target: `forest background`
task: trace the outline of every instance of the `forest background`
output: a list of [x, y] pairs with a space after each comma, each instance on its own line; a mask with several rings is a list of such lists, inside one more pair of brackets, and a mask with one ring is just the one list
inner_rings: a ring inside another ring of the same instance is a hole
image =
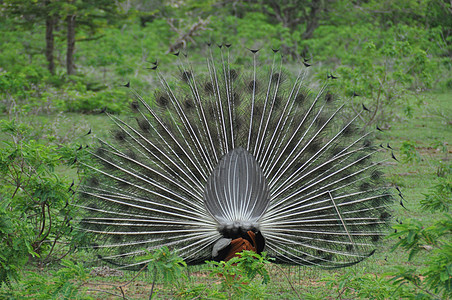
[[[452, 2], [445, 0], [323, 0], [319, 1], [301, 0], [223, 0], [180, 1], [109, 0], [0, 0], [0, 297], [15, 299], [79, 298], [84, 299], [104, 297], [120, 298], [167, 297], [220, 299], [229, 298], [324, 298], [449, 298], [452, 294], [452, 219], [448, 213], [452, 202], [452, 164], [450, 160], [452, 133]], [[361, 120], [363, 127], [378, 127], [384, 131], [378, 136], [384, 148], [392, 148], [398, 161], [384, 167], [388, 183], [401, 191], [394, 208], [394, 223], [388, 237], [374, 256], [362, 264], [346, 269], [331, 271], [268, 264], [265, 257], [258, 260], [245, 256], [238, 266], [209, 264], [202, 267], [186, 267], [175, 254], [164, 249], [148, 254], [155, 259], [148, 271], [134, 272], [100, 269], [95, 252], [80, 246], [86, 244], [83, 234], [73, 230], [78, 214], [72, 203], [85, 170], [76, 162], [86, 158], [86, 145], [96, 146], [96, 138], [108, 138], [112, 125], [104, 112], [127, 116], [127, 107], [133, 97], [124, 84], [128, 83], [152, 102], [156, 79], [151, 70], [157, 60], [163, 74], [171, 78], [177, 71], [176, 52], [187, 53], [194, 64], [201, 66], [205, 61], [209, 42], [214, 49], [223, 44], [231, 44], [231, 53], [239, 64], [250, 58], [248, 49], [261, 49], [259, 58], [264, 62], [271, 61], [272, 49], [279, 49], [285, 59], [284, 67], [290, 72], [309, 67], [309, 83], [314, 89], [327, 81], [351, 111], [363, 104], [373, 112]]]

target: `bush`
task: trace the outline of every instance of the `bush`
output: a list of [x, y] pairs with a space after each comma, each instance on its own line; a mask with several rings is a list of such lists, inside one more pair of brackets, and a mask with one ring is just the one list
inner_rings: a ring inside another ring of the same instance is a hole
[[19, 272], [27, 261], [32, 258], [40, 264], [42, 264], [61, 259], [73, 249], [70, 245], [72, 230], [70, 221], [75, 215], [73, 207], [69, 205], [75, 190], [68, 180], [57, 175], [56, 169], [73, 162], [75, 157], [75, 150], [69, 145], [64, 146], [51, 144], [43, 145], [30, 138], [30, 130], [28, 126], [11, 121], [1, 121], [0, 125], [1, 133], [11, 135], [11, 141], [4, 141], [0, 153], [0, 190], [2, 197], [0, 231], [1, 235], [0, 244], [0, 281], [6, 283], [19, 278]]
[[[426, 226], [420, 222], [414, 219], [409, 219], [400, 224], [394, 225], [395, 232], [388, 237], [399, 240], [394, 246], [393, 250], [400, 247], [409, 252], [409, 261], [421, 254], [426, 257], [426, 267], [419, 269], [412, 267], [399, 266], [392, 274], [394, 283], [399, 286], [409, 284], [418, 289], [417, 297], [424, 297], [447, 298], [452, 296], [452, 244], [451, 240], [452, 230], [452, 217], [446, 213], [442, 218], [438, 215], [437, 220], [431, 226]], [[440, 179], [440, 183], [431, 189], [432, 193], [425, 195], [425, 199], [421, 202], [422, 208], [434, 211], [448, 211], [452, 204], [452, 176], [449, 175], [446, 179]]]
[[[244, 251], [226, 262], [222, 261], [218, 262], [213, 261], [207, 262], [207, 269], [210, 273], [210, 277], [219, 277], [221, 282], [219, 291], [227, 294], [227, 299], [261, 299], [268, 295], [266, 292], [265, 286], [270, 280], [269, 274], [265, 267], [270, 261], [265, 252], [260, 255], [252, 251]], [[259, 275], [261, 281], [257, 283], [254, 279]]]
[[411, 295], [411, 291], [407, 288], [401, 288], [395, 287], [383, 276], [379, 276], [375, 274], [367, 273], [365, 268], [352, 268], [347, 269], [343, 274], [334, 274], [321, 279], [325, 282], [327, 288], [332, 291], [332, 295], [337, 296], [338, 299], [385, 299], [398, 299], [405, 298]]
[[416, 145], [414, 142], [410, 141], [403, 141], [399, 151], [402, 157], [403, 162], [407, 163], [412, 162], [420, 162], [421, 158], [417, 150], [416, 149]]
[[[394, 106], [401, 106], [409, 95], [416, 95], [418, 91], [433, 88], [438, 68], [437, 64], [428, 57], [425, 51], [405, 41], [390, 42], [380, 46], [371, 41], [363, 43], [354, 54], [344, 55], [342, 59], [342, 65], [336, 68], [335, 73], [341, 80], [331, 83], [338, 88], [339, 94], [348, 99], [352, 98], [352, 104], [358, 111], [363, 102], [371, 111], [363, 117], [368, 125], [380, 122], [386, 122], [394, 118]], [[352, 97], [357, 94], [361, 97]]]
[[15, 286], [15, 289], [6, 290], [0, 291], [0, 296], [11, 299], [93, 299], [85, 295], [81, 295], [81, 292], [87, 288], [82, 288], [82, 285], [89, 279], [89, 274], [83, 265], [79, 262], [77, 264], [69, 260], [62, 260], [61, 265], [64, 266], [57, 271], [51, 271], [49, 275], [43, 277], [41, 273], [31, 272], [27, 272], [26, 276], [21, 285]]
[[22, 223], [20, 213], [9, 210], [10, 202], [2, 196], [0, 206], [0, 285], [5, 284], [11, 287], [11, 281], [17, 281], [20, 277], [22, 268], [28, 260], [29, 255], [37, 255], [32, 248], [31, 229]]
[[[163, 247], [154, 251], [143, 257], [140, 257], [140, 261], [147, 263], [147, 267], [152, 275], [152, 285], [150, 298], [160, 292], [154, 290], [155, 284], [158, 278], [162, 279], [164, 287], [170, 288], [170, 295], [186, 299], [200, 298], [215, 299], [261, 299], [270, 296], [266, 291], [265, 285], [270, 281], [270, 276], [266, 268], [270, 261], [264, 252], [260, 255], [251, 251], [244, 251], [227, 262], [222, 261], [218, 262], [210, 261], [204, 266], [204, 271], [208, 272], [209, 276], [220, 279], [220, 284], [207, 286], [203, 284], [193, 285], [188, 284], [185, 272], [187, 266], [183, 260], [176, 253], [171, 251], [167, 247]], [[262, 280], [255, 280], [259, 278]]]
[[112, 113], [121, 113], [128, 107], [129, 93], [126, 88], [96, 92], [87, 91], [83, 87], [81, 92], [80, 89], [72, 90], [68, 90], [67, 93], [63, 99], [58, 100], [56, 106], [62, 110], [69, 112], [89, 113], [105, 111]]

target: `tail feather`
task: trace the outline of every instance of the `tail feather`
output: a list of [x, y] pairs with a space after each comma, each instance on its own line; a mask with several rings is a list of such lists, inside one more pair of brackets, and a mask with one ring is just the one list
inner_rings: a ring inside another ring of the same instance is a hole
[[283, 67], [283, 60], [278, 52], [274, 52], [270, 66], [260, 66], [258, 51], [251, 51], [252, 65], [245, 70], [232, 62], [228, 46], [219, 50], [219, 60], [211, 47], [206, 58], [206, 74], [199, 73], [184, 55], [178, 55], [179, 79], [175, 82], [168, 82], [156, 67], [155, 73], [160, 85], [150, 104], [131, 88], [136, 99], [130, 104], [135, 116], [135, 122], [127, 122], [115, 116], [109, 116], [116, 127], [112, 142], [100, 141], [99, 149], [90, 152], [95, 162], [84, 162], [92, 174], [82, 187], [79, 207], [86, 212], [79, 227], [93, 235], [96, 241], [93, 245], [105, 260], [120, 263], [127, 267], [135, 267], [147, 262], [135, 258], [150, 250], [164, 245], [177, 249], [187, 262], [198, 263], [211, 258], [215, 242], [240, 236], [249, 230], [260, 232], [265, 240], [265, 250], [280, 262], [335, 268], [354, 264], [371, 255], [384, 232], [390, 216], [388, 210], [392, 197], [378, 170], [382, 160], [375, 162], [374, 158], [380, 150], [371, 145], [372, 132], [364, 132], [358, 125], [360, 115], [366, 113], [365, 109], [349, 118], [326, 84], [315, 94], [306, 85], [306, 68], [302, 68], [292, 81]]

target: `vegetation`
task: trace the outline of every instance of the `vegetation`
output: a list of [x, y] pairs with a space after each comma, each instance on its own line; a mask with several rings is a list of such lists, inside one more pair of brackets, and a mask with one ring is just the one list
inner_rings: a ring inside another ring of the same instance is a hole
[[[452, 220], [450, 216], [452, 193], [452, 164], [450, 160], [452, 133], [452, 71], [452, 7], [449, 1], [440, 0], [376, 1], [314, 0], [184, 1], [118, 1], [54, 0], [40, 1], [2, 0], [0, 6], [0, 138], [0, 297], [13, 299], [32, 298], [98, 298], [104, 295], [114, 298], [170, 297], [220, 299], [279, 298], [365, 298], [384, 299], [393, 298], [446, 299], [452, 297]], [[137, 272], [125, 271], [119, 279], [112, 273], [105, 279], [91, 269], [97, 267], [95, 254], [83, 248], [85, 237], [74, 229], [77, 212], [74, 194], [85, 171], [79, 161], [88, 159], [85, 148], [95, 144], [95, 138], [108, 136], [110, 125], [108, 118], [100, 112], [123, 113], [132, 95], [123, 86], [128, 82], [143, 95], [152, 95], [154, 83], [149, 69], [156, 60], [169, 77], [177, 68], [172, 51], [186, 51], [195, 65], [202, 62], [208, 40], [216, 44], [232, 43], [232, 52], [238, 63], [244, 62], [242, 55], [248, 49], [262, 48], [260, 58], [264, 61], [270, 59], [270, 48], [279, 48], [285, 57], [285, 68], [293, 72], [304, 61], [309, 66], [313, 88], [327, 81], [350, 110], [359, 110], [363, 104], [371, 111], [361, 121], [363, 126], [380, 128], [379, 138], [385, 148], [391, 147], [399, 163], [383, 166], [389, 183], [400, 190], [399, 204], [394, 209], [394, 226], [382, 248], [366, 262], [344, 270], [327, 271], [275, 265], [264, 256], [246, 253], [226, 263], [209, 262], [204, 267], [188, 266], [167, 248], [149, 252], [147, 268]]]

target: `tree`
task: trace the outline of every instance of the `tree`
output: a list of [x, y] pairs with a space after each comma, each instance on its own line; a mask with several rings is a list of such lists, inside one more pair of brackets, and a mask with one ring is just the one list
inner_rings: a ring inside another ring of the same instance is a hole
[[314, 31], [320, 24], [319, 23], [322, 13], [326, 11], [327, 7], [332, 4], [336, 0], [323, 0], [319, 1], [313, 0], [285, 0], [281, 1], [273, 0], [262, 0], [264, 13], [282, 23], [283, 26], [289, 28], [292, 32], [296, 30], [299, 25], [305, 23], [306, 27], [302, 37], [303, 39], [307, 39], [311, 38]]
[[83, 40], [93, 40], [99, 38], [95, 36], [99, 27], [105, 26], [110, 23], [119, 16], [119, 6], [116, 4], [124, 0], [111, 1], [107, 0], [48, 0], [40, 1], [18, 0], [5, 0], [0, 3], [0, 9], [6, 17], [10, 17], [15, 19], [17, 23], [23, 26], [27, 29], [39, 24], [45, 23], [46, 31], [46, 45], [45, 54], [48, 64], [49, 71], [53, 74], [55, 73], [54, 54], [54, 31], [58, 24], [65, 22], [67, 32], [66, 33], [67, 50], [66, 55], [66, 64], [67, 74], [71, 75], [75, 74], [74, 54], [75, 50], [76, 36], [77, 29], [83, 30], [87, 30], [89, 37]]
[[29, 29], [38, 24], [45, 22], [46, 28], [46, 35], [45, 33], [46, 41], [45, 54], [48, 64], [48, 68], [51, 74], [55, 74], [54, 54], [54, 31], [57, 21], [57, 13], [58, 9], [56, 1], [48, 0], [40, 1], [18, 0], [4, 0], [0, 5], [0, 9], [6, 17], [9, 17], [15, 19], [17, 23], [24, 27], [25, 29]]
[[[305, 28], [301, 37], [303, 40], [310, 39], [315, 31], [320, 25], [321, 20], [325, 19], [325, 15], [330, 7], [337, 1], [335, 0], [259, 0], [264, 14], [268, 15], [273, 20], [280, 23], [285, 27], [289, 29], [291, 34], [298, 30], [299, 30], [301, 25], [305, 23]], [[294, 58], [298, 54], [296, 49], [281, 49], [288, 54], [292, 55]]]
[[45, 8], [49, 10], [49, 12], [45, 14], [46, 30], [46, 46], [45, 55], [48, 62], [48, 68], [51, 74], [55, 74], [54, 54], [54, 28], [56, 21], [56, 20], [52, 13], [50, 13], [50, 1], [46, 0], [48, 1], [44, 1]]
[[120, 19], [120, 8], [117, 3], [124, 1], [122, 0], [115, 1], [105, 0], [76, 0], [64, 1], [65, 3], [63, 17], [66, 21], [67, 35], [67, 45], [66, 62], [67, 74], [71, 75], [75, 74], [76, 70], [73, 57], [75, 52], [76, 36], [77, 29], [87, 31], [89, 37], [78, 41], [88, 41], [95, 40], [103, 36], [96, 36], [99, 27], [105, 26]]

